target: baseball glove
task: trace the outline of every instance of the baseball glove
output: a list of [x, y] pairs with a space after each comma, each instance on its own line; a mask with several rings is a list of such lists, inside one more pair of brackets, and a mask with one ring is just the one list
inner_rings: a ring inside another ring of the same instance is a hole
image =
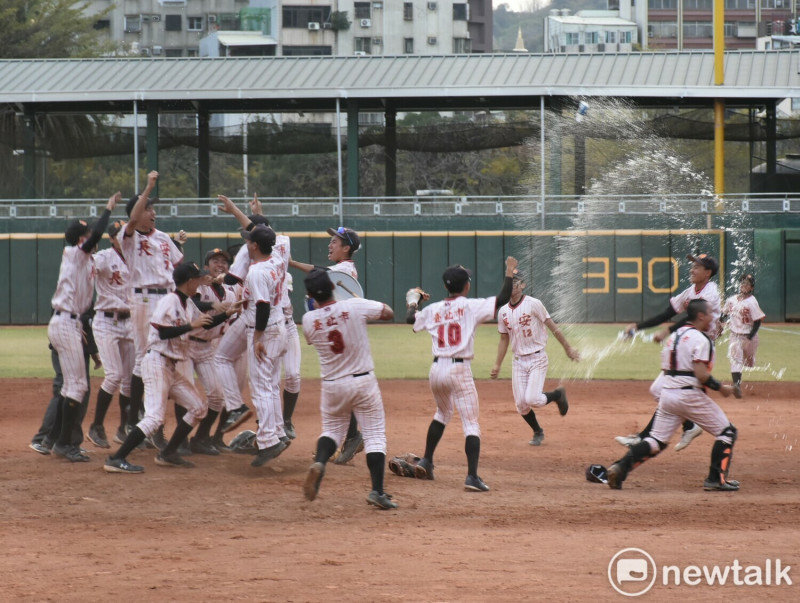
[[256, 454], [258, 451], [255, 432], [251, 430], [245, 430], [236, 435], [229, 444], [229, 446], [234, 452], [242, 454]]
[[426, 301], [430, 299], [430, 295], [423, 290], [419, 287], [409, 289], [406, 293], [406, 302], [407, 306], [418, 306], [422, 301]]
[[391, 459], [388, 464], [390, 470], [395, 474], [401, 477], [408, 477], [413, 478], [426, 479], [427, 474], [423, 468], [417, 465], [421, 459], [413, 453], [408, 453], [403, 456], [396, 456]]

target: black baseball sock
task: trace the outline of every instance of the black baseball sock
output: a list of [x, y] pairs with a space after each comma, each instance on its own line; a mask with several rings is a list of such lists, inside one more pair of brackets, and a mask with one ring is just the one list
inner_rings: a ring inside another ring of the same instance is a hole
[[383, 488], [385, 468], [385, 454], [378, 452], [372, 452], [366, 454], [367, 465], [370, 473], [372, 485], [372, 489], [380, 494], [384, 493]]
[[141, 376], [133, 375], [131, 379], [130, 392], [130, 403], [127, 418], [128, 426], [133, 427], [138, 423], [140, 411], [143, 409], [144, 384]]
[[187, 411], [184, 407], [175, 402], [174, 404], [174, 408], [175, 416], [177, 421], [180, 422], [182, 418], [183, 418]]
[[639, 438], [643, 439], [649, 435], [653, 425], [655, 417], [655, 413], [654, 413], [645, 428], [639, 433]]
[[113, 395], [100, 388], [98, 392], [93, 425], [103, 425], [107, 411], [113, 398]]
[[683, 431], [685, 432], [692, 429], [695, 425], [693, 421], [687, 419], [682, 423]]
[[69, 444], [71, 440], [73, 427], [75, 422], [80, 415], [81, 409], [81, 404], [79, 401], [69, 398], [64, 398], [63, 413], [61, 427], [61, 432], [57, 443], [64, 444]]
[[63, 421], [63, 416], [64, 398], [60, 396], [56, 409], [55, 417], [51, 429], [46, 438], [50, 443], [54, 443], [60, 439], [61, 429]]
[[124, 459], [140, 444], [145, 440], [145, 435], [138, 426], [134, 425], [129, 432], [120, 448], [110, 457], [113, 459]]
[[193, 427], [187, 423], [182, 419], [178, 420], [176, 428], [163, 451], [161, 452], [162, 456], [166, 456], [175, 453], [179, 445], [187, 438]]
[[552, 392], [543, 392], [546, 398], [548, 404], [557, 400], [560, 399], [560, 392], [550, 391]]
[[445, 426], [443, 423], [433, 420], [430, 425], [427, 433], [424, 457], [432, 463], [433, 461], [433, 454], [444, 432]]
[[130, 398], [120, 393], [119, 396], [118, 401], [120, 412], [120, 427], [124, 427], [126, 423], [129, 410], [130, 406]]
[[335, 441], [326, 436], [324, 436], [319, 438], [317, 444], [317, 448], [315, 456], [315, 462], [327, 463], [331, 456], [336, 452], [337, 448]]
[[[283, 416], [284, 422], [291, 422], [296, 405], [299, 396], [299, 392], [289, 392], [285, 390], [283, 392]], [[351, 415], [351, 421], [354, 419], [354, 415]]]
[[542, 429], [538, 422], [533, 410], [531, 410], [526, 414], [521, 417], [526, 421], [526, 423], [532, 428], [534, 432], [542, 431]]
[[350, 422], [348, 427], [348, 431], [346, 436], [346, 440], [352, 439], [358, 435], [358, 426], [357, 421], [355, 415], [351, 411]]
[[219, 414], [219, 421], [218, 421], [214, 436], [214, 439], [218, 439], [222, 438], [223, 434], [222, 429], [227, 420], [229, 414], [228, 409], [224, 408]]
[[467, 457], [468, 467], [468, 475], [477, 476], [478, 463], [480, 452], [480, 437], [472, 435], [466, 437], [465, 446], [465, 452]]
[[209, 409], [205, 417], [199, 423], [195, 437], [199, 440], [206, 438], [210, 438], [210, 430], [216, 419], [219, 414], [219, 411]]
[[731, 372], [733, 384], [736, 385], [741, 385], [742, 377], [742, 373], [740, 372]]

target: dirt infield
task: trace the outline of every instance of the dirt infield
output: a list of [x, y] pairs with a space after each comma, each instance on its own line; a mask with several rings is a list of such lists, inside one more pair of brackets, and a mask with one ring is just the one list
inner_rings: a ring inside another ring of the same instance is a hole
[[[529, 447], [530, 430], [514, 411], [509, 381], [479, 383], [483, 434], [480, 473], [492, 490], [484, 494], [464, 492], [465, 462], [460, 422], [448, 427], [436, 456], [435, 482], [399, 478], [387, 472], [386, 488], [400, 505], [397, 511], [381, 512], [365, 504], [370, 482], [362, 453], [351, 466], [330, 466], [317, 499], [309, 504], [300, 489], [319, 430], [317, 381], [304, 381], [296, 419], [298, 440], [269, 467], [252, 469], [246, 456], [196, 457], [192, 471], [157, 467], [152, 452], [135, 452], [130, 459], [146, 467], [144, 475], [105, 474], [100, 467], [105, 454], [87, 442], [92, 462], [77, 464], [38, 455], [27, 447], [49, 398], [50, 384], [47, 380], [3, 380], [0, 456], [2, 572], [0, 599], [31, 601], [212, 601], [345, 601], [549, 601], [627, 600], [608, 583], [609, 562], [618, 550], [635, 546], [650, 554], [658, 566], [760, 566], [762, 585], [735, 585], [732, 572], [725, 586], [676, 584], [663, 585], [660, 569], [654, 587], [641, 599], [653, 601], [800, 601], [800, 387], [796, 384], [756, 384], [743, 401], [725, 400], [723, 406], [740, 431], [731, 475], [743, 484], [739, 493], [707, 493], [702, 490], [712, 439], [706, 433], [680, 454], [671, 448], [633, 473], [620, 492], [584, 480], [584, 468], [591, 463], [611, 464], [624, 451], [612, 438], [643, 426], [653, 409], [645, 382], [567, 382], [572, 409], [563, 419], [552, 406], [537, 413], [547, 435], [542, 447]], [[382, 381], [387, 413], [389, 455], [423, 451], [425, 432], [434, 411], [426, 381]], [[775, 559], [788, 566], [792, 586], [765, 586], [767, 559], [775, 582]], [[739, 581], [756, 580], [754, 567], [738, 575]], [[117, 417], [113, 406], [106, 424], [112, 434]]]

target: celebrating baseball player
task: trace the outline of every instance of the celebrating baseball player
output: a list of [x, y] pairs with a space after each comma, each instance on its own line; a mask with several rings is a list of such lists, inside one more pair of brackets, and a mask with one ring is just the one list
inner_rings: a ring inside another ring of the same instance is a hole
[[407, 322], [413, 325], [413, 332], [428, 331], [432, 338], [433, 363], [429, 375], [430, 386], [437, 406], [436, 412], [427, 432], [425, 452], [418, 464], [423, 470], [427, 479], [434, 479], [433, 454], [456, 409], [461, 417], [468, 466], [465, 490], [481, 492], [490, 490], [477, 473], [480, 451], [480, 435], [478, 398], [470, 366], [474, 353], [474, 335], [477, 324], [493, 320], [499, 308], [509, 301], [512, 290], [512, 277], [518, 261], [510, 255], [506, 260], [505, 276], [500, 293], [494, 298], [468, 299], [471, 283], [471, 273], [462, 265], [449, 266], [442, 275], [449, 297], [419, 310], [424, 296], [418, 288], [407, 292]]
[[[140, 195], [132, 197], [126, 205], [129, 221], [118, 235], [122, 252], [129, 268], [130, 307], [136, 358], [131, 382], [130, 407], [127, 418], [129, 430], [137, 423], [144, 393], [144, 383], [142, 379], [141, 364], [148, 345], [151, 317], [159, 301], [174, 289], [172, 275], [174, 269], [184, 257], [167, 233], [155, 229], [156, 215], [154, 204], [158, 199], [148, 197], [155, 187], [159, 174], [155, 171], [150, 171], [145, 189]], [[151, 438], [153, 445], [160, 449], [166, 445], [162, 426], [152, 432]]]
[[514, 270], [512, 290], [510, 302], [501, 307], [498, 313], [498, 329], [500, 336], [496, 361], [491, 370], [491, 378], [496, 380], [510, 343], [512, 348], [512, 388], [517, 410], [533, 431], [533, 437], [529, 443], [534, 446], [540, 446], [544, 438], [544, 431], [539, 424], [533, 410], [555, 401], [562, 417], [568, 413], [568, 401], [564, 388], [560, 387], [550, 392], [542, 392], [548, 365], [548, 358], [545, 348], [548, 336], [544, 326], [550, 330], [562, 346], [570, 360], [579, 361], [579, 352], [570, 345], [539, 299], [524, 295], [526, 284], [524, 274]]
[[737, 431], [720, 407], [706, 394], [706, 388], [718, 391], [726, 398], [734, 392], [733, 386], [720, 384], [711, 374], [714, 361], [714, 343], [706, 334], [717, 319], [711, 305], [704, 299], [693, 299], [687, 304], [687, 322], [671, 334], [662, 350], [661, 363], [663, 374], [659, 400], [652, 427], [642, 441], [631, 446], [625, 456], [610, 466], [607, 473], [608, 486], [613, 489], [620, 489], [628, 474], [637, 466], [660, 453], [667, 445], [669, 440], [685, 419], [689, 419], [716, 438], [712, 448], [709, 474], [702, 487], [709, 491], [735, 491], [739, 489], [739, 481], [727, 480]]
[[91, 306], [94, 292], [95, 272], [93, 253], [105, 230], [111, 213], [121, 198], [121, 193], [116, 193], [109, 198], [105, 209], [91, 230], [84, 220], [72, 220], [65, 232], [66, 245], [63, 251], [57, 286], [51, 301], [53, 313], [48, 325], [48, 337], [59, 358], [64, 380], [60, 393], [63, 399], [56, 409], [56, 417], [49, 439], [54, 442], [52, 453], [73, 462], [84, 462], [90, 459], [71, 443], [73, 427], [81, 412], [81, 402], [89, 387], [86, 372], [83, 342], [83, 333], [80, 320], [81, 314]]
[[[660, 343], [679, 327], [686, 323], [686, 311], [691, 299], [704, 299], [710, 306], [712, 318], [704, 332], [714, 341], [719, 334], [719, 320], [721, 313], [721, 304], [719, 290], [716, 284], [709, 280], [718, 273], [719, 265], [716, 259], [706, 254], [690, 255], [686, 258], [693, 263], [690, 272], [690, 286], [678, 295], [671, 298], [668, 307], [660, 314], [639, 323], [633, 323], [627, 326], [625, 331], [629, 336], [639, 330], [659, 325], [678, 315], [678, 319], [672, 326], [662, 329], [654, 335], [654, 341]], [[692, 440], [702, 434], [702, 429], [687, 419], [683, 425], [683, 434], [675, 448], [678, 452], [688, 446]], [[640, 433], [626, 436], [618, 436], [614, 439], [622, 445], [629, 446], [637, 443], [647, 436], [655, 418], [655, 413], [647, 425]], [[655, 399], [659, 400], [663, 373], [651, 384], [650, 391]]]
[[744, 367], [753, 367], [758, 346], [758, 331], [765, 316], [754, 295], [755, 280], [751, 273], [741, 276], [739, 294], [727, 300], [723, 310], [722, 321], [729, 321], [730, 333], [728, 356], [731, 366], [731, 373], [734, 385], [741, 386], [742, 374]]
[[88, 431], [88, 438], [99, 448], [110, 448], [104, 426], [105, 416], [115, 393], [119, 390], [120, 424], [116, 436], [120, 443], [125, 439], [124, 428], [129, 405], [130, 383], [135, 361], [135, 353], [129, 305], [128, 269], [117, 235], [124, 226], [124, 222], [116, 221], [107, 229], [111, 247], [95, 253], [96, 281], [95, 317], [93, 323], [98, 348], [104, 371], [104, 379], [97, 396], [94, 420]]
[[205, 416], [207, 407], [192, 383], [177, 365], [186, 360], [190, 333], [197, 329], [211, 330], [223, 322], [239, 309], [237, 304], [231, 305], [226, 311], [214, 317], [202, 313], [190, 299], [195, 295], [205, 273], [192, 262], [183, 262], [172, 271], [176, 290], [162, 297], [158, 303], [152, 316], [147, 348], [142, 364], [142, 375], [145, 386], [145, 416], [128, 434], [120, 448], [105, 460], [104, 470], [108, 472], [129, 473], [140, 473], [144, 471], [143, 467], [128, 463], [126, 458], [131, 451], [164, 424], [168, 398], [172, 398], [187, 411], [179, 418], [175, 431], [165, 447], [156, 456], [156, 463], [163, 466], [194, 467], [193, 463], [186, 460], [177, 453], [178, 446], [189, 434], [197, 423]]
[[368, 503], [383, 510], [397, 508], [397, 505], [383, 489], [386, 452], [385, 416], [381, 394], [375, 374], [366, 325], [369, 320], [391, 321], [394, 315], [391, 308], [380, 302], [357, 298], [335, 301], [333, 297], [334, 286], [327, 270], [314, 268], [305, 279], [306, 291], [318, 307], [303, 316], [303, 331], [307, 342], [315, 347], [319, 355], [322, 384], [321, 400], [322, 432], [318, 440], [314, 462], [309, 469], [304, 485], [304, 494], [308, 500], [314, 500], [317, 495], [327, 462], [339, 447], [346, 436], [351, 414], [354, 413], [363, 430], [364, 447], [373, 488], [367, 497]]
[[[308, 273], [315, 268], [321, 268], [346, 274], [356, 280], [358, 279], [357, 269], [352, 258], [355, 253], [361, 246], [359, 234], [352, 229], [341, 226], [337, 228], [328, 228], [327, 232], [331, 237], [328, 247], [328, 260], [335, 263], [328, 267], [317, 267], [311, 264], [303, 263], [291, 259], [289, 265]], [[358, 453], [364, 449], [363, 437], [359, 430], [355, 414], [351, 414], [348, 431], [340, 452], [334, 461], [337, 464], [344, 464], [350, 461]]]

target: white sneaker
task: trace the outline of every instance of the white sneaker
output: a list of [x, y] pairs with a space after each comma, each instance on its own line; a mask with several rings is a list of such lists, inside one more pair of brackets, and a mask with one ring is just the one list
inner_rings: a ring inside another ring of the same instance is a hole
[[624, 446], [629, 447], [637, 444], [641, 442], [641, 439], [638, 434], [633, 434], [626, 436], [619, 436], [615, 437], [615, 441], [620, 444]]
[[701, 435], [703, 431], [701, 427], [695, 424], [692, 428], [684, 432], [682, 436], [680, 441], [675, 445], [674, 450], [679, 451], [687, 447], [692, 441], [692, 440]]

